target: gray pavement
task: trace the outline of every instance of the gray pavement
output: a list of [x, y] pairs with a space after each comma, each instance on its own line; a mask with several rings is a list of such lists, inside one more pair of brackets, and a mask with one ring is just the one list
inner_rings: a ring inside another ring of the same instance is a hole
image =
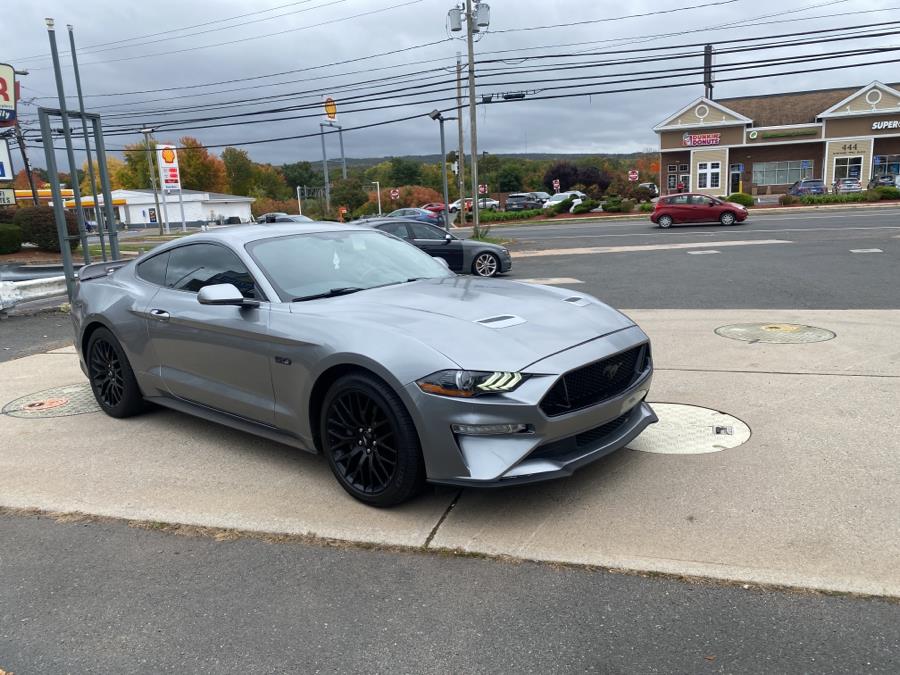
[[55, 522], [50, 518], [4, 514], [0, 520], [0, 670], [22, 673], [273, 673], [277, 672], [378, 673], [802, 673], [896, 673], [900, 668], [900, 605], [883, 601], [778, 592], [566, 568], [418, 554], [308, 546], [298, 543], [179, 535], [112, 522]]
[[[31, 314], [13, 313], [0, 320], [0, 362], [48, 351], [71, 344], [73, 340], [73, 326], [68, 312], [49, 307]], [[52, 305], [59, 305], [55, 301]]]

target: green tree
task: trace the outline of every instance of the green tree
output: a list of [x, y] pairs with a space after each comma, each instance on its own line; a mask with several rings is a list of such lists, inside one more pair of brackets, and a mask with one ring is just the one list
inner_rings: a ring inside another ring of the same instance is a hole
[[295, 190], [297, 186], [305, 186], [310, 187], [323, 185], [323, 180], [321, 172], [315, 169], [311, 163], [306, 161], [299, 161], [294, 163], [282, 165], [281, 170], [287, 184], [290, 188]]
[[[148, 161], [147, 144], [144, 140], [138, 143], [125, 146], [125, 165], [120, 172], [120, 181], [124, 189], [147, 189], [151, 188], [150, 165]], [[155, 153], [156, 141], [151, 139], [149, 145], [151, 153]]]
[[390, 160], [391, 169], [390, 172], [390, 179], [393, 185], [397, 186], [412, 185], [420, 184], [421, 168], [421, 163], [409, 159], [396, 157]]
[[288, 187], [283, 176], [278, 169], [269, 164], [257, 164], [252, 166], [250, 189], [245, 194], [256, 197], [266, 197], [277, 200], [284, 200], [291, 197], [291, 191]]
[[511, 163], [507, 163], [500, 168], [497, 174], [497, 189], [501, 192], [517, 192], [522, 190], [523, 180], [521, 169], [516, 165]]
[[331, 190], [331, 202], [336, 206], [346, 206], [353, 212], [368, 201], [368, 195], [363, 186], [362, 179], [351, 177], [345, 180], [339, 179], [335, 181]]
[[254, 183], [254, 165], [247, 152], [233, 147], [227, 147], [222, 153], [222, 160], [224, 164], [226, 177], [229, 185], [229, 189], [232, 194], [243, 196], [249, 195]]
[[182, 184], [183, 189], [216, 192], [227, 192], [228, 186], [224, 163], [217, 157], [209, 153], [196, 138], [185, 136], [179, 140], [178, 158]]

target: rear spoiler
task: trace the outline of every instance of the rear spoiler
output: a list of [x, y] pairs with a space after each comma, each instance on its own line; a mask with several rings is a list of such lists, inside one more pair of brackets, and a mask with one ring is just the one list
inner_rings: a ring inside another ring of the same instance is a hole
[[83, 266], [77, 273], [77, 278], [82, 281], [104, 277], [111, 274], [131, 261], [129, 260], [121, 259], [119, 260], [96, 263]]

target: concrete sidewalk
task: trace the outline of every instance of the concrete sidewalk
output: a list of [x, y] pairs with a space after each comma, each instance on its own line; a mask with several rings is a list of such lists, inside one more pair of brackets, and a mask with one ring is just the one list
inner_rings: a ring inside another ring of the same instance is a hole
[[[900, 597], [900, 444], [895, 433], [900, 397], [900, 313], [891, 311], [718, 311], [644, 310], [627, 312], [653, 337], [657, 374], [650, 400], [695, 404], [730, 413], [750, 425], [753, 437], [741, 447], [705, 455], [672, 455], [622, 451], [565, 480], [536, 486], [488, 491], [432, 489], [412, 504], [385, 512], [361, 506], [343, 493], [320, 458], [170, 411], [159, 411], [121, 422], [96, 413], [46, 419], [0, 416], [0, 506], [24, 507], [323, 537], [378, 544], [435, 548], [773, 584]], [[50, 387], [85, 382], [71, 348], [0, 364], [0, 404]], [[712, 330], [727, 323], [805, 323], [835, 331], [837, 339], [813, 344], [753, 344], [720, 338]]]

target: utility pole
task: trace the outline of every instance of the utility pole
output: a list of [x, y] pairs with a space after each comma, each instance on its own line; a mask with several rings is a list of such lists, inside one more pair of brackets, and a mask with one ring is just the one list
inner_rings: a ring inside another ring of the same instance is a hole
[[[470, 125], [471, 167], [471, 171], [473, 202], [472, 210], [473, 220], [473, 234], [477, 239], [480, 234], [479, 221], [477, 153], [477, 113], [475, 103], [474, 36], [475, 22], [472, 9], [473, 5], [472, 0], [466, 0], [467, 49], [468, 53], [468, 78]], [[461, 211], [465, 213], [465, 200], [461, 204]]]
[[[104, 225], [102, 211], [99, 206], [99, 194], [94, 173], [91, 148], [85, 115], [85, 111], [75, 46], [73, 25], [67, 25], [70, 43], [70, 53], [72, 58], [81, 122], [85, 145], [85, 149], [89, 179], [93, 200], [93, 208], [96, 220], [102, 260], [107, 262], [107, 256], [104, 232]], [[115, 227], [115, 223], [110, 226]]]
[[382, 214], [382, 208], [380, 190], [380, 181], [369, 181], [376, 186], [377, 201], [378, 207], [378, 215], [381, 216]]
[[320, 123], [320, 133], [322, 150], [323, 166], [323, 172], [325, 192], [325, 213], [326, 215], [330, 213], [330, 190], [328, 164], [325, 141], [325, 123]]
[[35, 206], [39, 206], [39, 200], [37, 190], [28, 157], [26, 148], [25, 139], [23, 134], [17, 117], [14, 127], [14, 131], [23, 161], [23, 166], [26, 172], [32, 194], [32, 199]]
[[464, 215], [464, 203], [465, 199], [464, 190], [464, 168], [465, 164], [464, 159], [465, 152], [464, 147], [464, 136], [462, 106], [462, 72], [461, 53], [457, 51], [457, 62], [456, 66], [457, 78], [457, 115], [458, 137], [458, 168], [457, 176], [458, 190], [461, 207], [461, 211]]
[[159, 234], [161, 237], [164, 233], [162, 218], [157, 190], [154, 164], [152, 160], [152, 153], [150, 145], [150, 135], [155, 130], [146, 126], [139, 131], [144, 134], [145, 140], [147, 158], [156, 209], [156, 215], [159, 228]]
[[711, 101], [713, 98], [713, 74], [712, 69], [713, 63], [713, 55], [712, 44], [706, 44], [704, 48], [704, 75], [705, 97]]

